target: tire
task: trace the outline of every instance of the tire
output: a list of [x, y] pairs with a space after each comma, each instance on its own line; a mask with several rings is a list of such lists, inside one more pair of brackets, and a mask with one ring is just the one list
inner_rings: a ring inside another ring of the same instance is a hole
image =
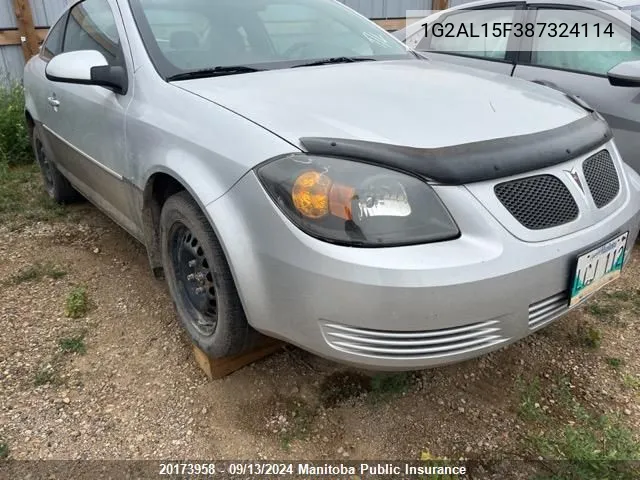
[[181, 322], [196, 345], [211, 357], [218, 358], [242, 353], [254, 345], [258, 334], [247, 322], [227, 260], [211, 226], [196, 203], [186, 191], [171, 196], [165, 203], [161, 212], [160, 227], [162, 260], [165, 276]]
[[37, 129], [34, 129], [32, 140], [32, 147], [41, 172], [45, 189], [49, 196], [56, 202], [60, 204], [67, 204], [77, 201], [82, 197], [56, 167], [54, 158], [49, 154], [42, 141], [41, 136]]

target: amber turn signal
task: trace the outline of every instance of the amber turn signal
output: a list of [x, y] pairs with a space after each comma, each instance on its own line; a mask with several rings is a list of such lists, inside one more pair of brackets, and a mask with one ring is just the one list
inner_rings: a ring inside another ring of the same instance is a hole
[[306, 171], [298, 176], [293, 186], [292, 193], [293, 204], [300, 214], [308, 218], [316, 220], [324, 217], [330, 213], [335, 216], [347, 220], [352, 220], [351, 202], [355, 194], [354, 188], [339, 184], [334, 184], [328, 176], [322, 173], [315, 171]]
[[298, 176], [294, 184], [292, 192], [292, 198], [294, 206], [303, 216], [313, 219], [319, 219], [325, 216], [329, 213], [329, 193], [331, 188], [332, 182], [330, 178], [323, 174], [315, 171], [307, 171]]

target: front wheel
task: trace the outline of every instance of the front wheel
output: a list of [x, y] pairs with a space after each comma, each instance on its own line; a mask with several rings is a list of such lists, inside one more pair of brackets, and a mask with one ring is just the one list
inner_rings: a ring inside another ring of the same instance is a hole
[[52, 157], [44, 146], [39, 132], [34, 129], [32, 141], [35, 156], [41, 171], [42, 176], [45, 189], [49, 196], [56, 202], [60, 204], [66, 204], [76, 202], [80, 197], [80, 195], [58, 169]]
[[217, 358], [241, 353], [252, 346], [258, 335], [247, 322], [230, 270], [223, 251], [210, 224], [197, 205], [187, 192], [180, 192], [167, 200], [163, 207], [161, 215], [161, 242], [163, 266], [168, 285], [182, 323], [196, 345], [210, 356]]

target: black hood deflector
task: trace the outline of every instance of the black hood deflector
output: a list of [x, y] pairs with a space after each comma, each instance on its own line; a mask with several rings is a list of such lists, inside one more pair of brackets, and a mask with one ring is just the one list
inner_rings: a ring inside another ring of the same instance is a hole
[[555, 129], [530, 134], [437, 148], [418, 148], [348, 139], [317, 137], [303, 137], [300, 141], [308, 153], [313, 154], [352, 159], [413, 173], [440, 183], [457, 185], [495, 179], [525, 173], [559, 164], [595, 150], [612, 138], [612, 133], [604, 119], [598, 113], [594, 112], [576, 121]]

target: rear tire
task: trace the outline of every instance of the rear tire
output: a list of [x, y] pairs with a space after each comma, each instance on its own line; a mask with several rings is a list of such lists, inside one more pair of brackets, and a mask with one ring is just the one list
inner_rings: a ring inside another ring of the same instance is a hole
[[197, 204], [188, 193], [183, 191], [174, 195], [167, 200], [162, 209], [160, 223], [162, 259], [165, 276], [180, 319], [195, 344], [210, 356], [216, 358], [238, 354], [253, 346], [258, 334], [247, 322], [227, 260], [211, 226]]
[[41, 171], [42, 176], [45, 189], [49, 196], [56, 202], [60, 204], [65, 204], [72, 203], [79, 200], [81, 196], [57, 168], [54, 160], [45, 147], [42, 141], [41, 136], [37, 129], [33, 130], [32, 144], [35, 156]]

